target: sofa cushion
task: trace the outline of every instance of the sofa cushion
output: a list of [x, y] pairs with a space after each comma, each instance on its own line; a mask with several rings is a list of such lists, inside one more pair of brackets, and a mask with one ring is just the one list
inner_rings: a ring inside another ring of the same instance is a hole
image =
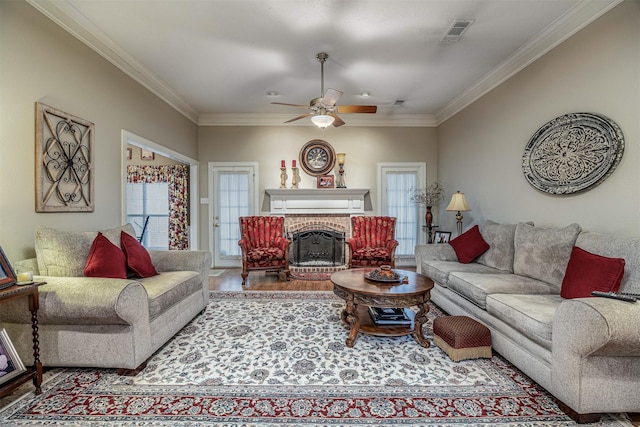
[[620, 236], [585, 231], [580, 233], [576, 241], [576, 245], [583, 249], [592, 253], [608, 257], [615, 257], [625, 259], [625, 269], [620, 288], [620, 292], [640, 293], [640, 255], [640, 238], [636, 237]]
[[99, 231], [93, 242], [83, 271], [83, 275], [89, 277], [117, 278], [126, 279], [127, 275], [126, 268], [126, 260], [123, 251], [112, 243]]
[[489, 244], [490, 248], [485, 252], [479, 256], [476, 262], [495, 268], [513, 273], [514, 247], [514, 241], [516, 224], [500, 224], [488, 219], [481, 228], [481, 234], [485, 241]]
[[554, 286], [544, 282], [524, 276], [512, 274], [492, 274], [474, 273], [452, 272], [449, 276], [448, 287], [457, 293], [461, 295], [479, 307], [485, 309], [487, 296], [493, 294], [557, 294], [557, 290]]
[[160, 274], [147, 278], [140, 279], [140, 281], [147, 292], [149, 303], [149, 318], [153, 320], [168, 309], [181, 301], [193, 293], [203, 291], [202, 283], [202, 279], [199, 273], [194, 271], [172, 271], [168, 272], [161, 272]]
[[[37, 226], [35, 232], [35, 249], [38, 265], [39, 274], [45, 276], [70, 277], [81, 277], [93, 242], [98, 232], [72, 232], [59, 230], [42, 226]], [[123, 226], [101, 231], [105, 237], [118, 247], [120, 246], [120, 232], [124, 231], [135, 236], [135, 232], [132, 225], [128, 224]]]
[[574, 247], [572, 252], [562, 284], [561, 291], [562, 298], [579, 298], [591, 296], [591, 291], [616, 292], [619, 288], [624, 274], [625, 260], [621, 258], [611, 258], [593, 254], [578, 247]]
[[520, 222], [516, 227], [514, 242], [514, 273], [526, 276], [552, 284], [557, 286], [559, 292], [573, 246], [581, 229], [578, 224], [572, 224], [563, 228], [546, 228], [536, 227]]
[[421, 268], [422, 274], [430, 278], [435, 282], [444, 287], [448, 287], [449, 277], [450, 273], [455, 272], [492, 273], [507, 273], [490, 267], [476, 263], [463, 264], [456, 261], [442, 261], [427, 260], [422, 261]]
[[480, 233], [479, 227], [476, 224], [475, 226], [449, 242], [449, 243], [454, 249], [458, 258], [458, 261], [464, 264], [467, 264], [474, 260], [489, 249], [489, 246]]
[[158, 274], [151, 260], [149, 253], [144, 246], [139, 243], [137, 239], [122, 230], [121, 235], [121, 247], [126, 257], [126, 267], [138, 277], [150, 277]]
[[554, 315], [557, 308], [563, 300], [560, 295], [551, 295], [547, 294], [535, 295], [507, 294], [492, 294], [487, 297], [486, 309], [488, 313], [498, 318], [508, 325], [520, 332], [538, 344], [551, 351], [552, 328]]

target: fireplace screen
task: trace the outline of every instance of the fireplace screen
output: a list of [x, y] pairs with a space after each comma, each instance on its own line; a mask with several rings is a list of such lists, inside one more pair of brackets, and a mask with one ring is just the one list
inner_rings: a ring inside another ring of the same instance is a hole
[[293, 233], [290, 254], [290, 264], [296, 266], [336, 266], [345, 264], [344, 248], [345, 242], [345, 233], [336, 232], [328, 230], [310, 230]]

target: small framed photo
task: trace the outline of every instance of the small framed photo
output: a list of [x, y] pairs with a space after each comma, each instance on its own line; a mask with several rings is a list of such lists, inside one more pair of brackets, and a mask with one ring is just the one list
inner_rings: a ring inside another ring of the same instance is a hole
[[141, 160], [154, 160], [155, 156], [154, 152], [145, 149], [141, 149]]
[[334, 175], [321, 175], [317, 177], [317, 188], [334, 188]]
[[8, 336], [5, 329], [0, 329], [0, 385], [25, 372], [26, 372], [26, 368], [20, 359]]
[[17, 281], [16, 274], [9, 262], [4, 252], [0, 246], [0, 289], [13, 285]]
[[449, 243], [451, 235], [451, 232], [445, 231], [436, 231], [435, 234], [434, 243], [439, 244], [445, 243]]
[[127, 148], [127, 160], [132, 160], [132, 148]]

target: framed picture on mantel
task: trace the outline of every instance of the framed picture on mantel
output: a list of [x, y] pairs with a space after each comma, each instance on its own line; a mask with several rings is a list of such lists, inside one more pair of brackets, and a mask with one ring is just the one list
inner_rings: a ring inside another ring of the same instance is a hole
[[334, 188], [334, 175], [321, 175], [317, 177], [317, 188]]

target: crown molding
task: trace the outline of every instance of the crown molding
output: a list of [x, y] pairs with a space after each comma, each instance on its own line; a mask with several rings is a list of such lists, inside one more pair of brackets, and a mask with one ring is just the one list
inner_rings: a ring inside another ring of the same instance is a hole
[[442, 123], [465, 108], [538, 59], [623, 1], [624, 0], [610, 0], [606, 1], [582, 1], [569, 10], [546, 28], [543, 32], [520, 48], [504, 62], [487, 74], [440, 110], [436, 115], [436, 126]]
[[27, 0], [28, 3], [79, 40], [157, 96], [194, 123], [197, 123], [198, 115], [197, 111], [188, 103], [174, 92], [170, 87], [109, 39], [105, 34], [98, 30], [96, 26], [66, 0]]
[[[197, 123], [200, 126], [315, 126], [307, 119], [303, 119], [290, 123], [284, 123], [292, 118], [292, 114], [201, 114]], [[431, 115], [407, 114], [395, 114], [391, 115], [373, 114], [369, 115], [359, 114], [354, 115], [350, 114], [345, 114], [340, 116], [345, 122], [345, 126], [353, 127], [357, 126], [376, 127], [374, 126], [387, 127], [436, 127], [436, 122], [435, 116]]]

